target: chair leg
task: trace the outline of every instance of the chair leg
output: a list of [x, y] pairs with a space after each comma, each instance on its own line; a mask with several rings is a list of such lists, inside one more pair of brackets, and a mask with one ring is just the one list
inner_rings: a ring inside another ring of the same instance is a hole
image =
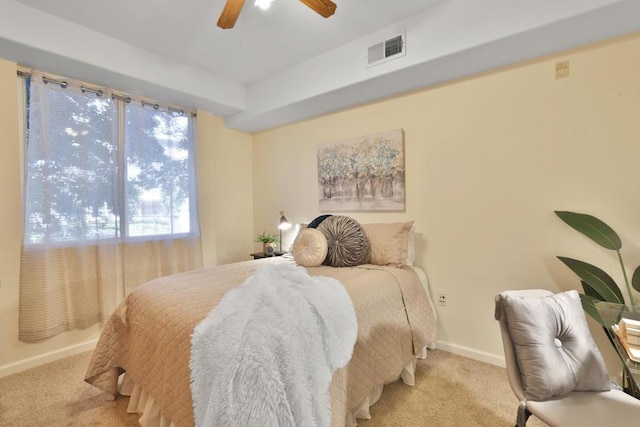
[[520, 402], [519, 407], [518, 405], [516, 427], [526, 427], [526, 423], [528, 419], [531, 415], [531, 413], [527, 410], [525, 402]]

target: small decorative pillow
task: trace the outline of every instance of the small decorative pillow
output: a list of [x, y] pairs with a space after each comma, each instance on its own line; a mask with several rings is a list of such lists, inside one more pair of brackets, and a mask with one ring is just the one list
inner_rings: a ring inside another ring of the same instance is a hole
[[412, 233], [414, 221], [399, 223], [387, 223], [363, 224], [362, 226], [366, 233], [370, 244], [370, 254], [369, 263], [377, 265], [387, 265], [397, 267], [401, 267], [405, 265], [411, 265], [414, 261], [408, 257], [414, 254], [409, 252], [413, 242]]
[[305, 228], [299, 232], [293, 243], [292, 253], [295, 261], [298, 265], [305, 267], [313, 267], [320, 266], [326, 258], [327, 252], [327, 240], [323, 233], [314, 228]]
[[574, 290], [545, 297], [519, 297], [507, 295], [500, 295], [500, 305], [513, 343], [526, 397], [532, 400], [538, 401], [565, 394], [574, 391], [601, 391], [610, 390], [610, 380], [604, 360], [593, 339], [588, 327], [578, 293]]
[[336, 267], [347, 267], [354, 266], [366, 263], [369, 249], [369, 242], [367, 236], [362, 227], [355, 219], [345, 216], [335, 215], [327, 218], [316, 228], [323, 233], [327, 239], [328, 251], [324, 264]]

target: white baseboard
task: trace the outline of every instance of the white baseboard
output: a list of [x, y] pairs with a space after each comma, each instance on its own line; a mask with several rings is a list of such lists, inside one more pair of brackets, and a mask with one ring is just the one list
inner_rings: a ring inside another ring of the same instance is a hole
[[70, 356], [84, 352], [93, 350], [97, 343], [97, 338], [85, 342], [46, 353], [32, 357], [8, 364], [0, 366], [0, 378], [2, 378], [14, 374]]
[[438, 340], [436, 343], [436, 348], [469, 358], [497, 366], [504, 367], [506, 366], [505, 360], [503, 355], [498, 356], [493, 354], [484, 352], [467, 347]]

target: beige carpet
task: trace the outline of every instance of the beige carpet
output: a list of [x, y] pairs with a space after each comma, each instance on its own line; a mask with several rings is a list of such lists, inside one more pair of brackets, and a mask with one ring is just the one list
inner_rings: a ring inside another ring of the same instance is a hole
[[[360, 420], [358, 425], [362, 427], [441, 426], [484, 426], [488, 427], [511, 426], [515, 424], [517, 401], [509, 387], [504, 369], [451, 354], [443, 351], [436, 350], [431, 352], [426, 360], [418, 362], [415, 387], [410, 387], [398, 382], [386, 386], [380, 401], [371, 408], [372, 420]], [[30, 427], [47, 426], [137, 426], [138, 415], [126, 413], [127, 398], [121, 397], [111, 402], [107, 396], [83, 382], [84, 373], [91, 353], [83, 353], [11, 376], [0, 379], [0, 426], [26, 426]], [[528, 422], [528, 427], [539, 427], [545, 425], [533, 417]]]

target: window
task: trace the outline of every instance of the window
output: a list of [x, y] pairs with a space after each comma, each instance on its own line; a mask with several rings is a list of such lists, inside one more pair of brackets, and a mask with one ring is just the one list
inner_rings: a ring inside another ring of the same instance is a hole
[[195, 145], [192, 138], [193, 118], [176, 110], [160, 110], [157, 104], [127, 102], [125, 97], [106, 97], [102, 91], [74, 90], [67, 85], [64, 89], [60, 84], [32, 82], [39, 87], [29, 89], [26, 162], [25, 244], [70, 243], [109, 238], [154, 238], [198, 233], [195, 199]]
[[21, 255], [20, 276], [19, 339], [26, 342], [38, 341], [73, 329], [84, 328], [104, 320], [135, 286], [157, 277], [202, 267], [196, 197], [196, 145], [194, 137], [194, 120], [190, 113], [123, 95], [104, 88], [90, 88], [80, 82], [50, 77], [34, 72], [25, 78], [26, 131], [24, 209], [24, 242]]
[[126, 129], [125, 134], [126, 201], [127, 209], [125, 234], [130, 237], [184, 234], [192, 233], [193, 220], [191, 213], [195, 210], [192, 180], [195, 179], [191, 165], [193, 154], [191, 139], [192, 118], [181, 115], [175, 115], [169, 112], [149, 111], [141, 106], [128, 104], [125, 108]]

